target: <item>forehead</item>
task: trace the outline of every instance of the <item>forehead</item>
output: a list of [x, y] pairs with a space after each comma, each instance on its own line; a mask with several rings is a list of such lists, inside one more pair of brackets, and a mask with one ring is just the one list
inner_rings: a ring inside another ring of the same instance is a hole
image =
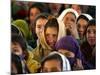
[[34, 7], [30, 9], [30, 11], [31, 13], [40, 12], [40, 10], [38, 8]]
[[36, 23], [40, 22], [44, 22], [48, 20], [44, 18], [40, 18], [38, 19], [37, 19]]
[[56, 59], [51, 59], [53, 60], [48, 60], [44, 63], [44, 67], [48, 67], [49, 68], [53, 67], [57, 67], [61, 66], [61, 62], [60, 61]]
[[49, 33], [53, 34], [58, 32], [58, 31], [57, 27], [47, 27], [45, 32], [48, 33]]
[[65, 17], [72, 17], [76, 18], [75, 14], [73, 12], [69, 12], [67, 13], [66, 13]]
[[88, 22], [86, 19], [82, 18], [81, 18], [77, 21], [79, 22], [80, 21], [84, 21]]
[[80, 24], [80, 23], [85, 24], [89, 23], [85, 20], [86, 19], [80, 18], [77, 23]]
[[94, 26], [88, 26], [87, 30], [92, 29], [96, 30], [96, 26], [92, 25]]

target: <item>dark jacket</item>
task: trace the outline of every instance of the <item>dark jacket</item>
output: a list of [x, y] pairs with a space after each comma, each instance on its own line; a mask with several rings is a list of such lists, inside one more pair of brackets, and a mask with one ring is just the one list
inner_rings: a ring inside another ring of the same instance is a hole
[[95, 49], [95, 45], [92, 49], [88, 42], [84, 42], [81, 46], [82, 58], [83, 63], [84, 67], [84, 69], [95, 69], [96, 67], [96, 63], [95, 65], [96, 61], [95, 58], [96, 60], [95, 53], [93, 55], [93, 53]]

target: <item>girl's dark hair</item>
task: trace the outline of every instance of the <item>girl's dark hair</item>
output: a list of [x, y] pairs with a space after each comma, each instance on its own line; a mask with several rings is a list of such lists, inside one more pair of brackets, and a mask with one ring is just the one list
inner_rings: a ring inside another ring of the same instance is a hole
[[51, 55], [50, 55], [44, 58], [41, 63], [41, 69], [43, 69], [45, 62], [51, 60], [57, 60], [61, 62], [61, 71], [63, 67], [62, 68], [63, 64], [63, 61], [60, 55], [58, 54], [53, 54]]
[[90, 15], [94, 18], [96, 19], [96, 6], [88, 6], [88, 10], [85, 12]]
[[87, 21], [88, 23], [89, 20], [86, 16], [82, 15], [80, 15], [77, 19], [76, 23], [77, 23], [79, 19], [83, 19]]
[[85, 34], [86, 35], [87, 30], [89, 26], [96, 26], [96, 21], [97, 20], [93, 19], [89, 21], [86, 29]]
[[39, 13], [41, 14], [37, 15], [33, 24], [36, 25], [36, 21], [41, 18], [46, 19], [48, 19], [48, 16], [51, 14], [47, 13]]
[[[12, 53], [11, 56], [11, 64], [15, 63], [14, 64], [17, 70], [17, 74], [22, 74], [23, 73], [22, 68], [22, 66], [19, 56], [16, 55]], [[11, 70], [11, 74], [13, 75], [15, 73], [12, 72], [12, 68]]]
[[15, 26], [13, 25], [11, 25], [11, 34], [20, 34], [20, 30]]
[[59, 32], [59, 26], [58, 22], [56, 18], [50, 18], [46, 24], [44, 29], [44, 33], [48, 27], [56, 27]]
[[43, 7], [44, 9], [44, 5], [41, 3], [34, 3], [30, 8], [29, 6], [28, 17], [30, 16], [30, 11], [32, 8], [36, 8], [40, 10], [40, 12], [43, 12], [44, 11]]
[[26, 51], [27, 47], [25, 39], [20, 35], [14, 34], [12, 34], [11, 39], [12, 44], [14, 42], [15, 42], [19, 43], [23, 51]]
[[90, 20], [87, 27], [90, 26], [96, 26], [96, 21], [97, 20], [93, 19], [91, 20]]

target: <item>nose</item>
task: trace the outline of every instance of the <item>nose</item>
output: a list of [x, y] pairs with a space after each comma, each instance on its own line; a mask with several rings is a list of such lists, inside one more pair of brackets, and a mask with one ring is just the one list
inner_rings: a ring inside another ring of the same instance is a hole
[[53, 37], [51, 37], [53, 36], [49, 37], [49, 42], [52, 43], [53, 41]]
[[48, 39], [50, 43], [53, 43], [54, 41], [54, 39], [52, 35], [50, 35]]
[[83, 29], [82, 26], [81, 28], [80, 26], [79, 31], [81, 31], [82, 33]]
[[94, 37], [95, 35], [92, 31], [89, 35], [90, 37]]
[[71, 24], [71, 21], [70, 20], [66, 20], [66, 24], [69, 25]]
[[79, 29], [79, 33], [83, 33], [84, 31], [84, 30], [81, 26]]

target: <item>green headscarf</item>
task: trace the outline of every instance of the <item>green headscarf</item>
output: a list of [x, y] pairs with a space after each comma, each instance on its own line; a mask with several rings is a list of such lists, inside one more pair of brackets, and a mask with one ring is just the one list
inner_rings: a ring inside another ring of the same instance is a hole
[[17, 26], [22, 33], [25, 39], [28, 40], [32, 38], [32, 36], [31, 38], [32, 34], [29, 30], [29, 28], [27, 22], [21, 19], [19, 19], [12, 22], [12, 23]]

